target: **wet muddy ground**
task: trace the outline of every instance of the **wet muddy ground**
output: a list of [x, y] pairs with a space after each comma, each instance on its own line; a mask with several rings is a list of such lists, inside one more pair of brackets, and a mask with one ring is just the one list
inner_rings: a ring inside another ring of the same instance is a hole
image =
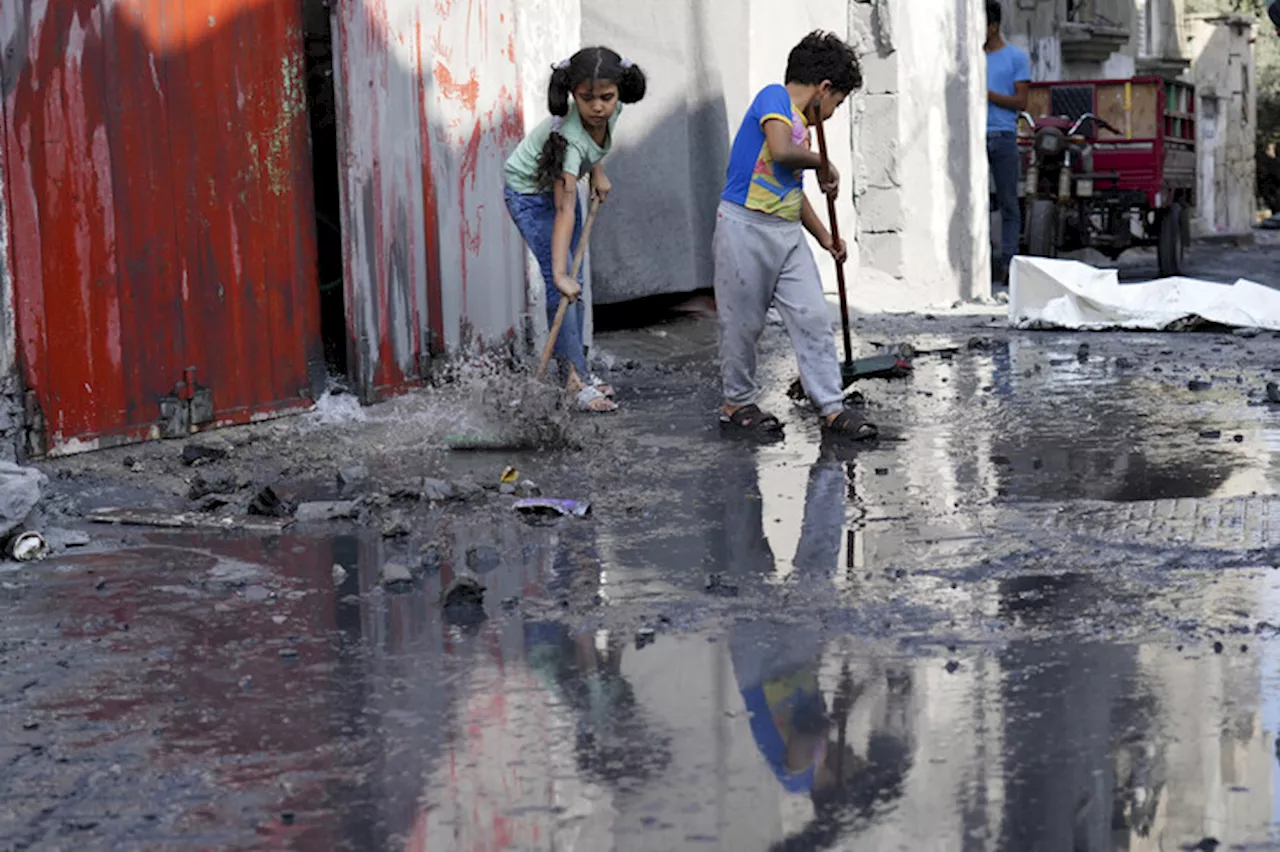
[[[912, 378], [863, 387], [883, 440], [859, 450], [824, 446], [812, 417], [784, 397], [793, 366], [780, 328], [766, 333], [766, 404], [789, 422], [785, 443], [760, 448], [722, 439], [715, 425], [714, 327], [694, 320], [600, 338], [624, 412], [586, 424], [580, 452], [454, 455], [437, 448], [452, 409], [427, 392], [361, 412], [329, 399], [320, 415], [230, 433], [227, 459], [188, 469], [172, 443], [49, 463], [59, 523], [92, 534], [89, 545], [0, 573], [0, 848], [223, 848], [548, 850], [809, 849], [1139, 850], [1280, 848], [1276, 738], [1280, 722], [1280, 409], [1265, 403], [1265, 384], [1280, 377], [1277, 336], [1018, 333], [981, 310], [967, 315], [866, 318], [855, 329], [861, 351], [905, 339], [922, 352]], [[358, 499], [358, 520], [292, 525], [278, 536], [88, 526], [80, 514], [109, 503], [183, 509], [195, 473], [275, 486], [286, 499]], [[552, 496], [591, 500], [591, 517], [531, 526], [496, 489], [507, 464]], [[471, 501], [434, 504], [419, 497], [423, 475], [481, 485]], [[441, 607], [441, 593], [466, 574], [486, 585], [482, 612]], [[410, 568], [412, 583], [384, 585], [388, 562]], [[336, 472], [359, 463], [368, 475], [339, 487]]]

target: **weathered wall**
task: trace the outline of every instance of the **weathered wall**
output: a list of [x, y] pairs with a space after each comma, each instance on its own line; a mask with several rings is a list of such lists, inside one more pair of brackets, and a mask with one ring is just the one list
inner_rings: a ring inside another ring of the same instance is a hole
[[343, 190], [344, 274], [358, 383], [366, 396], [376, 396], [421, 377], [425, 353], [500, 338], [521, 327], [526, 308], [521, 243], [502, 206], [502, 162], [523, 134], [514, 1], [389, 3], [368, 0], [337, 5], [335, 38], [340, 59], [339, 101], [344, 133]]
[[1008, 41], [1029, 52], [1035, 80], [1124, 78], [1134, 75], [1140, 44], [1136, 37], [1138, 20], [1137, 4], [1145, 0], [1091, 0], [1073, 5], [1064, 0], [1002, 0], [1004, 12], [1004, 30]]
[[[20, 380], [16, 358], [16, 329], [9, 231], [5, 146], [0, 143], [0, 461], [16, 461], [23, 442], [20, 397]], [[3, 114], [0, 110], [0, 128], [3, 122]]]
[[718, 195], [722, 188], [730, 143], [728, 101], [742, 102], [747, 88], [749, 8], [739, 0], [716, 0], [695, 4], [674, 0], [633, 4], [610, 0], [582, 0], [581, 44], [607, 44], [644, 68], [650, 83], [645, 100], [629, 109], [620, 122], [614, 152], [604, 164], [616, 188], [598, 223], [593, 237], [592, 286], [598, 303], [618, 302], [661, 293], [681, 293], [712, 286], [710, 247]]
[[1198, 102], [1197, 154], [1198, 164], [1197, 202], [1199, 223], [1204, 232], [1216, 234], [1245, 234], [1251, 231], [1256, 215], [1256, 89], [1252, 42], [1254, 27], [1252, 18], [1216, 16], [1191, 21], [1193, 73]]
[[852, 7], [854, 37], [862, 55], [867, 86], [857, 99], [854, 124], [855, 180], [859, 215], [857, 235], [860, 266], [850, 295], [854, 306], [869, 310], [906, 310], [989, 294], [989, 225], [986, 206], [987, 168], [985, 146], [986, 86], [982, 48], [985, 19], [984, 4], [975, 0], [950, 0], [941, 6], [906, 3], [856, 4]]

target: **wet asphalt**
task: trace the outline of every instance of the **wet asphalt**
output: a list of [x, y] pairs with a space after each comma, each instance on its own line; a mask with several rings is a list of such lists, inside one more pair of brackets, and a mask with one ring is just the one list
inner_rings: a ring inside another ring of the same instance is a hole
[[[722, 439], [715, 424], [714, 327], [692, 320], [600, 337], [624, 413], [590, 425], [582, 452], [435, 456], [450, 472], [492, 485], [509, 463], [552, 496], [591, 500], [591, 517], [533, 525], [517, 517], [501, 493], [442, 508], [407, 505], [408, 535], [384, 538], [375, 522], [296, 525], [277, 537], [94, 528], [90, 547], [0, 572], [0, 849], [243, 848], [469, 850], [1136, 850], [1280, 848], [1276, 738], [1280, 724], [1280, 415], [1262, 389], [1280, 374], [1277, 336], [1014, 333], [980, 310], [969, 315], [864, 318], [854, 331], [862, 354], [905, 339], [921, 351], [913, 377], [862, 388], [883, 439], [862, 448], [824, 446], [812, 416], [783, 395], [794, 369], [780, 328], [765, 334], [766, 405], [789, 422], [785, 443], [762, 447]], [[441, 594], [465, 574], [486, 585], [482, 610], [442, 607]], [[387, 588], [381, 581], [388, 560], [411, 567], [413, 583]]]

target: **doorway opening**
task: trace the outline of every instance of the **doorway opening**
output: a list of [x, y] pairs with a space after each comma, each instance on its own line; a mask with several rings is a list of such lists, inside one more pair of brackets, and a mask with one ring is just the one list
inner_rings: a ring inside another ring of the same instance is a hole
[[317, 259], [320, 296], [320, 324], [327, 371], [331, 379], [346, 380], [348, 373], [348, 362], [343, 271], [338, 125], [338, 113], [334, 75], [336, 70], [331, 21], [331, 0], [303, 0], [305, 59], [317, 236]]

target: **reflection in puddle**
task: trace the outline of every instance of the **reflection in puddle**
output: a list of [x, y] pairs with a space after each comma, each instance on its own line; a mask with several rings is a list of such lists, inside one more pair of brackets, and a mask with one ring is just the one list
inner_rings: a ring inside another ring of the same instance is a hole
[[[0, 693], [7, 696], [0, 756], [21, 793], [9, 798], [0, 837], [17, 845], [166, 846], [506, 850], [832, 849], [1170, 850], [1213, 837], [1227, 844], [1278, 845], [1275, 733], [1280, 726], [1280, 671], [1270, 624], [1280, 624], [1280, 583], [1270, 568], [1280, 503], [1250, 496], [1275, 493], [1274, 435], [1263, 412], [1224, 396], [1213, 405], [1075, 352], [1078, 341], [1052, 339], [920, 361], [916, 381], [882, 390], [901, 426], [896, 440], [846, 453], [816, 446], [811, 425], [771, 449], [637, 431], [637, 458], [680, 451], [679, 464], [640, 464], [608, 494], [581, 494], [601, 506], [595, 520], [541, 528], [481, 517], [449, 520], [397, 543], [366, 535], [256, 539], [163, 535], [131, 549], [45, 564], [0, 621]], [[455, 625], [441, 614], [440, 595], [464, 569], [486, 583], [485, 620]], [[391, 558], [416, 570], [410, 589], [383, 589], [380, 569]], [[671, 420], [693, 435], [702, 414], [679, 400]]]

